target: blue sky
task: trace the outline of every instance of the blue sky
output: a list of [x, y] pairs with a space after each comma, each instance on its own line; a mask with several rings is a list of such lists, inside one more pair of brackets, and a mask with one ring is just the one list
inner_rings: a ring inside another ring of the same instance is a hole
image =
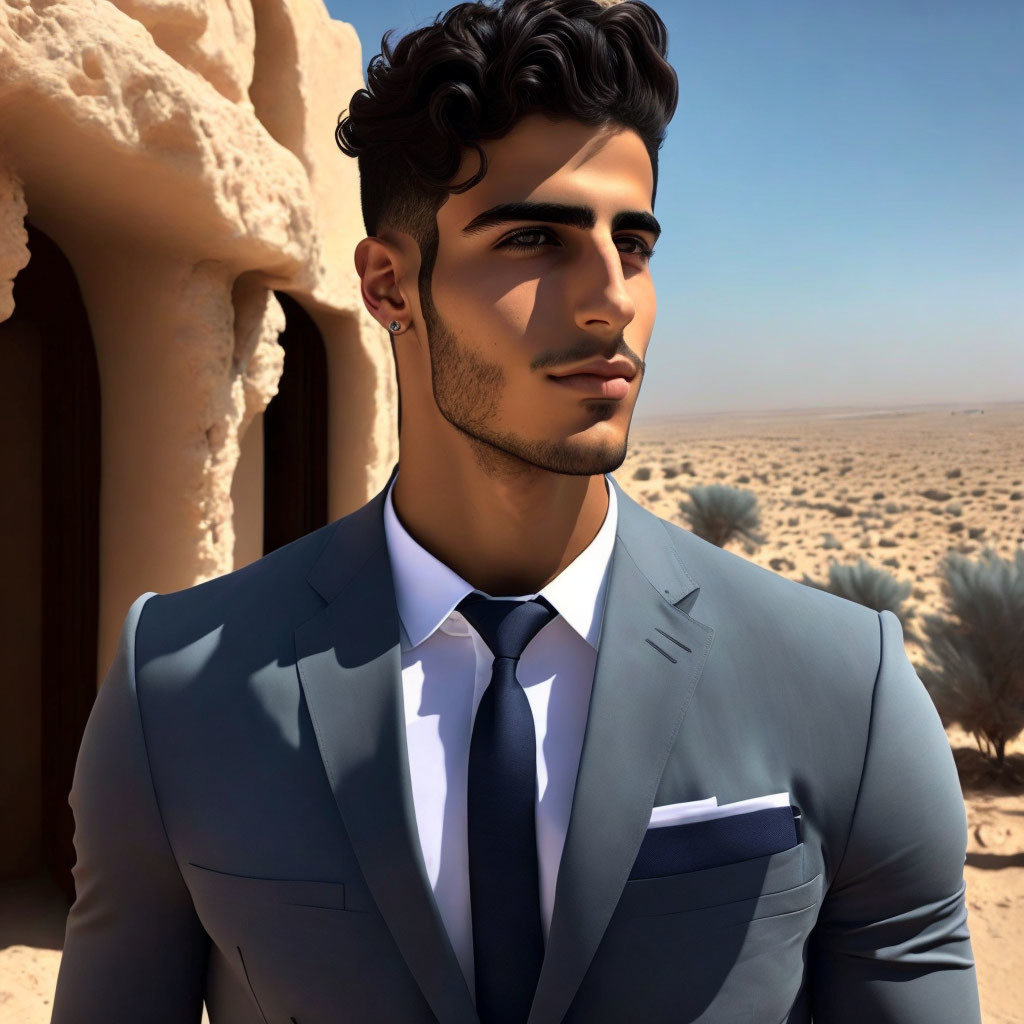
[[[654, 209], [664, 230], [651, 265], [658, 296], [658, 313], [635, 417], [722, 410], [1024, 400], [1024, 4], [1017, 0], [653, 0], [669, 32], [668, 57], [680, 79], [680, 102], [659, 156], [659, 188]], [[363, 45], [363, 72], [388, 27], [397, 36], [430, 22], [450, 4], [392, 0], [363, 4], [329, 0], [331, 16], [353, 23]]]

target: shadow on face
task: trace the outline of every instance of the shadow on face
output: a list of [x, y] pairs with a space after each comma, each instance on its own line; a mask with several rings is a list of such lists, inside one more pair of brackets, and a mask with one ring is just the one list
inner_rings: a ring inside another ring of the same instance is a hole
[[[614, 471], [624, 461], [629, 424], [639, 389], [657, 306], [648, 257], [660, 230], [650, 208], [653, 178], [649, 154], [633, 130], [591, 126], [536, 114], [521, 119], [506, 137], [481, 143], [489, 161], [486, 176], [468, 192], [450, 195], [437, 213], [438, 247], [430, 294], [419, 296], [427, 343], [396, 348], [403, 405], [403, 437], [429, 439], [437, 452], [452, 444], [470, 446], [478, 458], [513, 469], [516, 462], [564, 474], [589, 475]], [[628, 379], [624, 386], [577, 379], [570, 383], [552, 378], [589, 363], [614, 360]], [[465, 181], [479, 166], [476, 152], [468, 149], [454, 181]]]

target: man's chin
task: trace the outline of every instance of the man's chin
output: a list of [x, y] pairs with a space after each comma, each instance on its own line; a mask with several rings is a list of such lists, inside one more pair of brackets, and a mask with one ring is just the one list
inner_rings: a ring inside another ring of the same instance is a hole
[[533, 462], [549, 470], [567, 475], [590, 476], [614, 472], [624, 463], [627, 452], [626, 442], [624, 438], [596, 440], [578, 437], [569, 441], [552, 443], [552, 447], [543, 453], [544, 457]]
[[444, 416], [455, 428], [478, 445], [478, 453], [489, 462], [507, 460], [509, 470], [515, 462], [522, 469], [530, 467], [564, 475], [589, 476], [614, 472], [624, 463], [627, 453], [626, 432], [597, 424], [579, 432], [552, 438], [529, 438], [513, 432], [497, 433], [477, 427], [469, 428], [457, 422], [450, 416]]

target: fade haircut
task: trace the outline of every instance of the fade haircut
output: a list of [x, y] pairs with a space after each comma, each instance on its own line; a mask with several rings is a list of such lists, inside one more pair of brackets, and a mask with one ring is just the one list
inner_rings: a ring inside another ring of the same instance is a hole
[[[358, 158], [362, 215], [368, 237], [390, 228], [410, 234], [422, 253], [418, 281], [421, 300], [432, 308], [430, 285], [438, 244], [436, 213], [450, 194], [465, 192], [483, 179], [488, 168], [480, 141], [505, 137], [519, 119], [531, 113], [570, 118], [588, 125], [633, 129], [645, 144], [653, 169], [652, 209], [658, 181], [658, 153], [678, 100], [678, 79], [667, 59], [667, 29], [657, 12], [640, 0], [505, 0], [496, 6], [481, 2], [461, 3], [437, 15], [433, 24], [409, 32], [391, 48], [389, 28], [367, 70], [367, 87], [352, 95], [346, 116], [340, 116], [334, 137], [343, 153]], [[467, 146], [478, 151], [481, 166], [465, 183], [451, 183]]]

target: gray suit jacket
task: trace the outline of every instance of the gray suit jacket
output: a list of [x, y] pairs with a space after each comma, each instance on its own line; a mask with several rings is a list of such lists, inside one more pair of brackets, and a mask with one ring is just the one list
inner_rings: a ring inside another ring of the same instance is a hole
[[[629, 1022], [970, 1024], [981, 1021], [965, 903], [966, 818], [950, 747], [933, 704], [906, 657], [899, 619], [787, 580], [653, 515], [625, 495], [617, 486], [619, 518], [589, 714], [542, 972], [528, 1024]], [[428, 885], [412, 809], [401, 692], [399, 625], [382, 517], [384, 489], [364, 507], [233, 573], [174, 594], [143, 594], [134, 602], [84, 736], [70, 800], [76, 818], [76, 901], [70, 912], [52, 1019], [57, 1024], [195, 1024], [205, 997], [213, 1024], [474, 1023], [475, 1010]], [[717, 796], [720, 804], [786, 790], [801, 813], [799, 843], [779, 852], [738, 860], [726, 851], [710, 867], [631, 880], [653, 806]]]

